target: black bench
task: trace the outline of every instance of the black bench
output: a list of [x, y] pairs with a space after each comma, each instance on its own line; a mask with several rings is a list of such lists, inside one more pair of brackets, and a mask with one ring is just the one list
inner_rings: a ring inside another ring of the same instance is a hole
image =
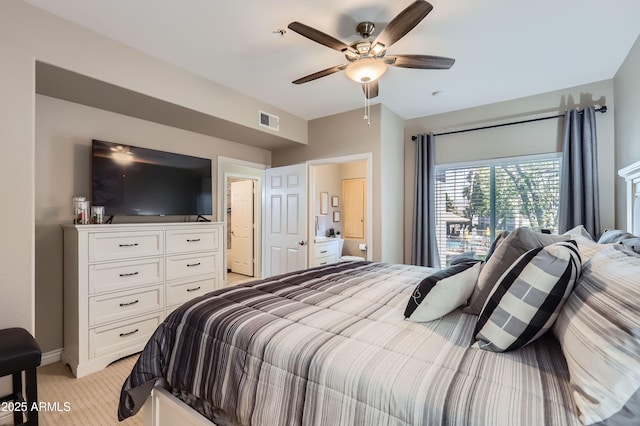
[[[0, 377], [12, 375], [13, 379], [12, 393], [0, 398], [0, 404], [14, 409], [13, 414], [14, 424], [38, 425], [38, 409], [36, 368], [41, 364], [41, 351], [39, 345], [30, 333], [21, 328], [9, 328], [0, 330]], [[24, 370], [26, 381], [25, 398], [22, 391], [22, 374]], [[27, 416], [27, 421], [23, 424], [23, 414]]]

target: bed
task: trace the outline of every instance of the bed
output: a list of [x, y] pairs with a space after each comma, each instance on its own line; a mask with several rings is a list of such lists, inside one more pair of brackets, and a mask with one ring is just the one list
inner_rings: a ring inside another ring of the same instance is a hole
[[[412, 425], [471, 424], [473, 420], [483, 424], [580, 425], [569, 404], [568, 372], [558, 344], [549, 338], [516, 352], [499, 355], [470, 347], [476, 316], [457, 311], [438, 321], [422, 324], [405, 321], [402, 313], [415, 286], [430, 270], [422, 267], [360, 262], [350, 262], [311, 270], [218, 291], [184, 305], [170, 316], [152, 337], [135, 368], [142, 375], [131, 386], [164, 376], [176, 395], [194, 405], [207, 417], [214, 419], [214, 408], [223, 409], [230, 420], [243, 424], [291, 425], [296, 424], [407, 424]], [[210, 404], [194, 404], [196, 398], [207, 400]], [[138, 401], [143, 402], [149, 392], [146, 388]]]
[[[421, 285], [440, 272], [424, 267], [373, 262], [346, 262], [305, 270], [222, 289], [190, 301], [169, 315], [150, 339], [122, 389], [118, 413], [120, 420], [135, 414], [145, 404], [149, 424], [167, 424], [272, 425], [525, 425], [640, 424], [640, 279], [639, 238], [619, 230], [608, 231], [596, 242], [579, 226], [538, 252], [560, 244], [579, 248], [578, 270], [571, 288], [562, 287], [563, 301], [545, 321], [545, 328], [515, 350], [500, 351], [484, 350], [478, 345], [479, 325], [489, 301], [478, 315], [466, 312], [470, 306], [461, 306], [427, 323], [406, 320], [407, 304]], [[522, 262], [522, 255], [499, 278], [503, 283]], [[488, 297], [494, 298], [500, 290], [493, 289]], [[505, 249], [506, 240], [495, 250]]]

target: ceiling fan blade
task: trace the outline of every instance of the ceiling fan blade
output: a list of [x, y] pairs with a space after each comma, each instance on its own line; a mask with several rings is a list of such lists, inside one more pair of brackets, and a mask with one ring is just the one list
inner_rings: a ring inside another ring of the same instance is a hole
[[379, 43], [388, 48], [404, 36], [419, 23], [420, 23], [433, 8], [431, 4], [423, 0], [416, 0], [401, 12], [394, 18], [388, 24], [377, 37], [372, 45], [373, 46]]
[[406, 68], [429, 69], [448, 69], [452, 67], [456, 59], [451, 58], [426, 55], [392, 55], [394, 56], [384, 58], [392, 60], [395, 59], [390, 65]]
[[342, 64], [344, 65], [335, 66], [309, 75], [296, 80], [291, 83], [295, 84], [301, 84], [323, 77], [345, 69], [347, 66], [347, 64]]
[[313, 41], [343, 53], [349, 52], [356, 58], [358, 55], [354, 48], [331, 36], [318, 30], [296, 21], [289, 24], [288, 28]]
[[[379, 87], [378, 80], [375, 80], [375, 81], [367, 83], [363, 83], [362, 86], [363, 91], [367, 99], [371, 99], [377, 97], [379, 93]], [[367, 85], [368, 83], [368, 87], [367, 89]]]

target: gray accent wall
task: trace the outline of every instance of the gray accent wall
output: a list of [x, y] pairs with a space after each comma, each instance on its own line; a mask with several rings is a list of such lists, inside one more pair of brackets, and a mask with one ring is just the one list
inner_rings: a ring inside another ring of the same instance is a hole
[[[75, 195], [91, 196], [91, 140], [97, 139], [212, 159], [213, 220], [217, 220], [216, 216], [218, 193], [217, 176], [218, 156], [231, 157], [241, 160], [268, 165], [271, 160], [271, 152], [263, 149], [236, 143], [136, 118], [41, 95], [36, 95], [35, 168], [35, 333], [43, 352], [49, 352], [63, 347], [63, 282], [62, 225], [72, 223], [71, 198]], [[174, 217], [115, 217], [114, 223], [138, 221], [181, 221], [196, 218]]]
[[[616, 110], [615, 123], [615, 134], [616, 138], [615, 153], [616, 169], [620, 169], [640, 160], [640, 77], [640, 39], [639, 37], [613, 80]], [[626, 184], [621, 177], [616, 176], [616, 229], [626, 229]]]
[[[606, 105], [608, 110], [605, 114], [597, 113], [597, 121], [601, 223], [602, 228], [612, 228], [616, 221], [615, 203], [616, 167], [614, 153], [617, 140], [614, 125], [617, 107], [614, 97], [613, 80], [608, 80], [504, 102], [405, 121], [405, 191], [406, 197], [404, 214], [406, 227], [404, 235], [405, 263], [410, 261], [412, 198], [415, 163], [415, 144], [410, 137], [418, 133], [431, 131], [438, 133], [563, 114], [566, 109], [579, 108], [593, 104]], [[561, 152], [563, 118], [435, 137], [436, 164], [450, 164], [496, 158]]]
[[[176, 66], [150, 56], [29, 5], [19, 0], [5, 0], [0, 3], [0, 57], [2, 62], [0, 84], [0, 147], [5, 154], [0, 157], [0, 192], [5, 208], [0, 210], [0, 233], [4, 240], [0, 247], [0, 268], [2, 272], [0, 306], [0, 327], [19, 326], [36, 333], [35, 314], [36, 190], [36, 148], [35, 135], [36, 113], [36, 62], [45, 63], [193, 111], [219, 118], [260, 131], [257, 118], [259, 109], [280, 115], [280, 136], [303, 145], [307, 143], [307, 122], [287, 112], [278, 110], [267, 104], [188, 72]], [[73, 155], [81, 155], [82, 149]]]

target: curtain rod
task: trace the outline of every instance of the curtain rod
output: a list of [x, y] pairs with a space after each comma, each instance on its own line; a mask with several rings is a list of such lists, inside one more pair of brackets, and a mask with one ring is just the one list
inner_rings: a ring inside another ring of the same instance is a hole
[[[467, 132], [471, 131], [487, 129], [500, 127], [533, 122], [540, 121], [562, 117], [564, 117], [564, 114], [560, 114], [558, 115], [538, 118], [526, 120], [518, 121], [486, 126], [453, 131], [434, 134], [434, 136], [438, 136], [454, 134]], [[607, 106], [603, 106], [595, 109], [596, 112], [607, 113]], [[417, 140], [417, 136], [413, 135], [411, 138], [413, 141]], [[579, 111], [580, 115], [583, 111]]]

